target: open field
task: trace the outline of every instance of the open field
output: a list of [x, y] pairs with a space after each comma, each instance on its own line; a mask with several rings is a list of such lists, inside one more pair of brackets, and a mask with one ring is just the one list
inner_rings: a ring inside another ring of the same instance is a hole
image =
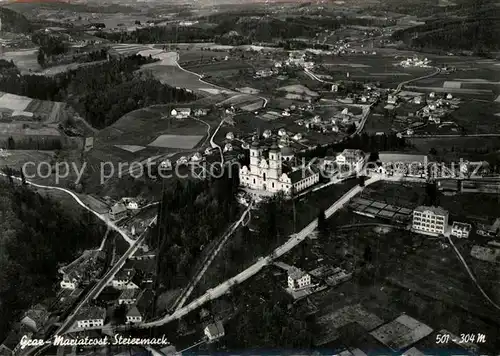
[[405, 81], [413, 78], [417, 78], [433, 72], [434, 68], [403, 68], [395, 65], [402, 59], [395, 59], [394, 56], [376, 55], [347, 55], [340, 57], [323, 57], [323, 61], [318, 67], [312, 70], [315, 74], [326, 74], [338, 79], [342, 78], [361, 81], [379, 81], [383, 87], [395, 88], [401, 81]]
[[22, 74], [27, 74], [31, 72], [29, 71], [36, 72], [42, 69], [37, 60], [37, 54], [38, 48], [35, 49], [31, 49], [15, 51], [4, 52], [0, 57], [2, 59], [8, 60], [8, 61], [12, 60], [17, 67], [18, 67]]
[[161, 135], [148, 145], [148, 146], [164, 148], [192, 149], [198, 144], [203, 136], [183, 135]]
[[229, 53], [218, 51], [212, 51], [198, 50], [180, 50], [180, 58], [179, 62], [181, 65], [186, 64], [190, 62], [205, 62], [213, 58], [218, 59], [223, 59], [227, 56], [229, 56]]
[[192, 73], [183, 70], [176, 66], [158, 64], [152, 63], [142, 69], [145, 70], [151, 71], [154, 77], [163, 83], [175, 87], [185, 88], [206, 95], [208, 94], [213, 95], [219, 94], [225, 91], [225, 90], [213, 85], [206, 83], [200, 81], [200, 77]]
[[20, 96], [13, 94], [0, 92], [0, 108], [5, 108], [14, 111], [24, 111], [32, 101], [33, 99], [26, 97]]

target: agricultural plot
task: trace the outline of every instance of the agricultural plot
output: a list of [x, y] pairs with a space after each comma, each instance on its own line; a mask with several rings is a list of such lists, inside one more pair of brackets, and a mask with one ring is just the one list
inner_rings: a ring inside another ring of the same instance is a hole
[[204, 62], [213, 58], [219, 59], [223, 59], [230, 54], [226, 52], [214, 51], [205, 51], [195, 49], [191, 50], [184, 50], [180, 52], [180, 59], [179, 61], [181, 65], [187, 64], [190, 62]]
[[133, 55], [139, 53], [139, 52], [151, 49], [150, 47], [144, 45], [138, 44], [114, 44], [111, 46], [112, 50], [121, 55]]
[[406, 315], [402, 315], [390, 323], [389, 323], [369, 333], [382, 343], [394, 351], [398, 351], [418, 341], [432, 333], [433, 329], [422, 323]]
[[195, 147], [202, 138], [204, 136], [184, 135], [160, 135], [159, 137], [148, 145], [152, 147], [169, 148], [190, 149]]
[[201, 81], [199, 76], [194, 73], [191, 73], [171, 64], [168, 65], [154, 63], [143, 66], [142, 70], [149, 70], [156, 79], [165, 84], [175, 87], [188, 89], [206, 95], [208, 94], [213, 95], [218, 95], [225, 92], [231, 92], [211, 84]]
[[0, 98], [0, 108], [5, 108], [14, 111], [25, 111], [25, 110], [32, 101], [33, 99], [8, 93], [0, 93], [1, 97]]

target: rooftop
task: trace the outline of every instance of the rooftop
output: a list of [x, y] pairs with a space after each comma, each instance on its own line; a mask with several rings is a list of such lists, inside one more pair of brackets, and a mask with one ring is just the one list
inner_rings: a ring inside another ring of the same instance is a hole
[[106, 316], [106, 311], [104, 308], [95, 306], [91, 306], [87, 305], [88, 306], [83, 307], [78, 313], [75, 318], [76, 321], [83, 320], [91, 320], [102, 319], [104, 320]]
[[297, 268], [294, 268], [288, 271], [288, 273], [289, 277], [295, 280], [301, 278], [307, 274], [306, 272]]
[[138, 299], [142, 291], [139, 289], [127, 289], [123, 291], [120, 296], [119, 299]]
[[217, 321], [216, 323], [210, 324], [206, 327], [211, 335], [220, 335], [225, 333], [223, 325], [221, 321]]
[[414, 211], [422, 212], [429, 211], [437, 215], [446, 216], [448, 215], [448, 212], [444, 209], [440, 207], [428, 206], [420, 206], [416, 208], [415, 209]]
[[468, 231], [470, 231], [472, 228], [471, 224], [460, 222], [454, 222], [452, 226], [452, 229], [458, 229]]
[[138, 309], [136, 305], [134, 305], [128, 310], [127, 315], [127, 316], [132, 317], [142, 317], [142, 316]]

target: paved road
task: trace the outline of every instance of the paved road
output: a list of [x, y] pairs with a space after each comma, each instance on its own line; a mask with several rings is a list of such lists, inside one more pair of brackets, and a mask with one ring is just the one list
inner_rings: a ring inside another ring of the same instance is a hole
[[223, 236], [219, 244], [215, 250], [210, 256], [203, 266], [201, 270], [196, 274], [192, 282], [188, 287], [177, 305], [175, 311], [180, 310], [189, 297], [199, 281], [200, 281], [206, 271], [220, 251], [225, 244], [228, 239], [244, 221], [244, 220], [250, 212], [253, 202], [251, 202], [247, 208], [243, 213], [239, 219], [239, 220], [234, 223]]
[[420, 80], [429, 78], [434, 76], [440, 73], [441, 71], [441, 69], [439, 68], [435, 68], [435, 70], [433, 73], [416, 78], [411, 79], [406, 81], [401, 82], [397, 87], [395, 93], [399, 93], [402, 90], [403, 86], [415, 81], [419, 81]]
[[[299, 244], [310, 234], [316, 229], [318, 223], [316, 219], [298, 233], [291, 235], [290, 239], [284, 244], [276, 249], [271, 255], [265, 257], [261, 257], [257, 262], [236, 276], [224, 282], [218, 286], [209, 290], [202, 296], [198, 298], [186, 306], [158, 320], [138, 325], [139, 328], [149, 328], [163, 325], [167, 323], [182, 317], [206, 303], [223, 295], [229, 291], [233, 285], [239, 284], [256, 274], [264, 267], [269, 264], [275, 259], [286, 253]], [[363, 190], [361, 186], [356, 186], [339, 199], [328, 209], [324, 212], [327, 218], [334, 214], [338, 210], [344, 206], [348, 201]], [[365, 182], [365, 187], [380, 180], [380, 177], [372, 177]]]

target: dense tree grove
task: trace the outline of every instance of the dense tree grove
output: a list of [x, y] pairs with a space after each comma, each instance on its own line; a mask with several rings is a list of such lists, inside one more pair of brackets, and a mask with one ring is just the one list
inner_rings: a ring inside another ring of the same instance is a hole
[[58, 265], [68, 263], [78, 256], [84, 249], [95, 248], [99, 243], [105, 231], [103, 225], [97, 223], [93, 215], [85, 213], [74, 213], [70, 215], [59, 203], [34, 192], [10, 179], [10, 182], [0, 181], [0, 316], [0, 341], [4, 338], [9, 330], [12, 323], [18, 321], [23, 311], [35, 304], [55, 296], [54, 284], [58, 282]]
[[[307, 350], [313, 348], [313, 336], [314, 328], [312, 322], [299, 313], [295, 312], [295, 308], [289, 308], [293, 301], [283, 291], [278, 283], [274, 284], [270, 283], [264, 289], [266, 303], [262, 303], [261, 294], [257, 293], [246, 293], [239, 285], [233, 294], [237, 295], [237, 303], [242, 307], [238, 314], [229, 322], [230, 326], [229, 332], [231, 337], [227, 337], [225, 343], [230, 350], [259, 350], [268, 353], [270, 349], [278, 348], [288, 350]], [[253, 292], [255, 288], [249, 288]]]
[[113, 123], [128, 112], [150, 105], [192, 100], [196, 97], [187, 91], [173, 88], [154, 79], [146, 72], [136, 73], [141, 65], [153, 62], [153, 59], [137, 55], [119, 59], [115, 59], [92, 66], [87, 66], [74, 70], [59, 74], [53, 77], [33, 75], [21, 75], [16, 71], [9, 71], [8, 75], [0, 76], [0, 90], [11, 93], [43, 100], [63, 101], [71, 105], [92, 125], [97, 128], [103, 128]]
[[455, 50], [461, 50], [472, 51], [477, 55], [487, 55], [500, 49], [500, 43], [497, 38], [500, 33], [500, 11], [496, 5], [490, 0], [474, 0], [469, 2], [464, 2], [464, 8], [460, 7], [456, 9], [458, 17], [448, 16], [431, 20], [422, 25], [417, 26], [395, 32], [393, 36], [396, 40], [401, 40], [407, 43], [411, 46], [423, 50], [442, 50], [446, 51]]
[[234, 198], [238, 185], [237, 174], [226, 172], [222, 178], [195, 182], [190, 180], [185, 182], [177, 181], [175, 187], [164, 194], [162, 201], [159, 207], [159, 217], [157, 230], [150, 237], [147, 243], [151, 248], [159, 250], [158, 283], [165, 288], [173, 288], [186, 285], [193, 272], [193, 264], [197, 262], [203, 250], [211, 242], [219, 238], [228, 226], [235, 218], [237, 214], [237, 206]]

